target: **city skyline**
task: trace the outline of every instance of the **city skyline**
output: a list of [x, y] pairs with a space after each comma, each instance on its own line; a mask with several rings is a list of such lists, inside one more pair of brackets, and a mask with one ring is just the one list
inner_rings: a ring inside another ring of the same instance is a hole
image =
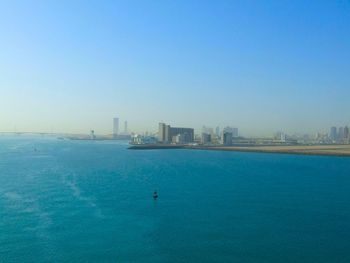
[[0, 3], [0, 30], [2, 39], [7, 40], [0, 43], [0, 70], [4, 73], [0, 79], [0, 131], [21, 131], [87, 133], [92, 129], [99, 134], [111, 134], [111, 119], [117, 114], [128, 122], [128, 130], [137, 132], [156, 131], [158, 122], [171, 123], [175, 126], [192, 127], [198, 130], [204, 125], [224, 127], [228, 125], [239, 128], [240, 132], [248, 136], [266, 136], [280, 130], [286, 133], [305, 133], [328, 132], [331, 126], [350, 126], [350, 117], [347, 110], [350, 81], [346, 70], [350, 67], [350, 37], [348, 33], [350, 5], [349, 1], [309, 1], [263, 2], [229, 1], [215, 2], [180, 1], [176, 4], [169, 2], [75, 2], [17, 1]]
[[[232, 127], [232, 124], [218, 125], [211, 126], [203, 125], [199, 127], [194, 128], [190, 123], [187, 127], [191, 127], [196, 135], [199, 135], [204, 133], [209, 134], [216, 134], [220, 133], [226, 129], [230, 129], [235, 137], [239, 136], [246, 137], [265, 137], [267, 138], [276, 136], [276, 133], [281, 134], [292, 136], [302, 136], [306, 135], [311, 136], [328, 135], [331, 139], [335, 139], [340, 136], [341, 137], [344, 130], [348, 131], [348, 127], [350, 126], [346, 124], [338, 126], [324, 127], [320, 130], [310, 133], [298, 131], [290, 132], [286, 131], [286, 129], [272, 130], [271, 129], [271, 133], [261, 134], [255, 134], [248, 131], [242, 132], [238, 127]], [[110, 122], [109, 125], [110, 126], [105, 132], [101, 129], [97, 129], [97, 134], [105, 136], [105, 135], [109, 135], [116, 136], [121, 135], [121, 136], [133, 134], [144, 134], [146, 133], [155, 134], [159, 132], [159, 128], [155, 125], [149, 130], [133, 130], [129, 131], [129, 127], [127, 119], [122, 121], [123, 124], [122, 131], [120, 131], [120, 117], [112, 117], [112, 126]], [[93, 126], [89, 131], [70, 132], [54, 130], [52, 126], [49, 130], [20, 130], [15, 127], [11, 130], [0, 130], [0, 133], [24, 133], [63, 134], [79, 134], [81, 135], [86, 134], [90, 134], [92, 130], [95, 134], [95, 129]], [[179, 126], [185, 126], [183, 125], [176, 125]], [[160, 124], [164, 122], [158, 122]], [[238, 134], [238, 130], [240, 131]]]

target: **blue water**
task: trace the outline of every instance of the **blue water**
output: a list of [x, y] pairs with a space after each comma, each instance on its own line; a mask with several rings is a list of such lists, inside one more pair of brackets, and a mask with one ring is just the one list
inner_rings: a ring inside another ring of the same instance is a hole
[[[13, 137], [0, 136], [0, 262], [197, 262], [319, 262], [350, 262], [350, 158], [185, 150], [163, 150], [135, 151], [127, 150], [127, 143], [110, 142], [58, 140], [54, 138], [17, 136]], [[155, 202], [151, 196], [156, 188], [160, 198]]]

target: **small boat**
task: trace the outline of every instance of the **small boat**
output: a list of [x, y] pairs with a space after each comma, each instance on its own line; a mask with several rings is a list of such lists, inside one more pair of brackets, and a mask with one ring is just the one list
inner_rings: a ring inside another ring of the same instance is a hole
[[153, 197], [155, 201], [158, 197], [158, 195], [157, 191], [154, 191], [153, 196]]

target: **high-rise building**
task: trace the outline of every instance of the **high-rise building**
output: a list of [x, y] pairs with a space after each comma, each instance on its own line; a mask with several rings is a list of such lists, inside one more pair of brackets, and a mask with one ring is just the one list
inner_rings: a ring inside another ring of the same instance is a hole
[[202, 128], [202, 133], [207, 133], [213, 135], [214, 135], [214, 129], [212, 127], [208, 127], [204, 126]]
[[171, 133], [171, 129], [170, 125], [166, 125], [165, 128], [165, 143], [170, 143], [172, 141], [172, 137], [173, 137]]
[[209, 133], [204, 133], [203, 131], [201, 138], [201, 140], [202, 144], [206, 144], [211, 143], [211, 134]]
[[238, 137], [238, 128], [233, 128], [228, 126], [224, 128], [223, 131], [223, 132], [227, 132], [232, 133], [233, 138], [234, 137]]
[[233, 128], [232, 133], [233, 133], [233, 137], [238, 137], [238, 128]]
[[348, 126], [345, 126], [344, 129], [344, 139], [349, 139], [349, 130]]
[[344, 127], [339, 127], [338, 132], [338, 139], [340, 140], [344, 139]]
[[159, 123], [158, 137], [158, 141], [162, 143], [166, 143], [167, 142], [166, 129], [166, 124], [164, 123]]
[[172, 141], [174, 136], [181, 135], [183, 138], [183, 143], [190, 143], [194, 141], [194, 129], [190, 128], [170, 127], [172, 126], [168, 125], [169, 129], [169, 134], [168, 132], [169, 140], [170, 141]]
[[[158, 141], [161, 143], [166, 143], [175, 142], [175, 143], [180, 140], [181, 140], [182, 143], [189, 143], [194, 141], [194, 129], [190, 128], [186, 128], [172, 127], [169, 125], [164, 124], [166, 123], [159, 123], [158, 137]], [[177, 136], [180, 135], [182, 136]]]
[[127, 134], [128, 132], [128, 124], [126, 120], [124, 123], [124, 133]]
[[337, 128], [335, 127], [331, 127], [330, 131], [330, 135], [329, 136], [331, 140], [335, 141], [337, 138]]
[[113, 118], [113, 135], [114, 137], [118, 136], [119, 132], [119, 118]]
[[224, 129], [222, 133], [222, 144], [226, 146], [232, 145], [232, 143], [233, 135], [231, 131], [227, 130]]

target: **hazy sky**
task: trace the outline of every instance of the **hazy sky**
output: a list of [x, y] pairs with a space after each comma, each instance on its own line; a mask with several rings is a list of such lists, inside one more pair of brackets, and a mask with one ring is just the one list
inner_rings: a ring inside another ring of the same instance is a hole
[[245, 134], [254, 135], [271, 133], [278, 130], [303, 133], [321, 131], [328, 131], [329, 126], [350, 124], [350, 0], [308, 1], [259, 1], [172, 1], [168, 0], [130, 1], [0, 1], [0, 131], [14, 130], [84, 132], [94, 128], [97, 134], [111, 133], [113, 116], [129, 120], [129, 128], [135, 131], [156, 130], [159, 120], [175, 125], [194, 127], [224, 125], [236, 126]]

